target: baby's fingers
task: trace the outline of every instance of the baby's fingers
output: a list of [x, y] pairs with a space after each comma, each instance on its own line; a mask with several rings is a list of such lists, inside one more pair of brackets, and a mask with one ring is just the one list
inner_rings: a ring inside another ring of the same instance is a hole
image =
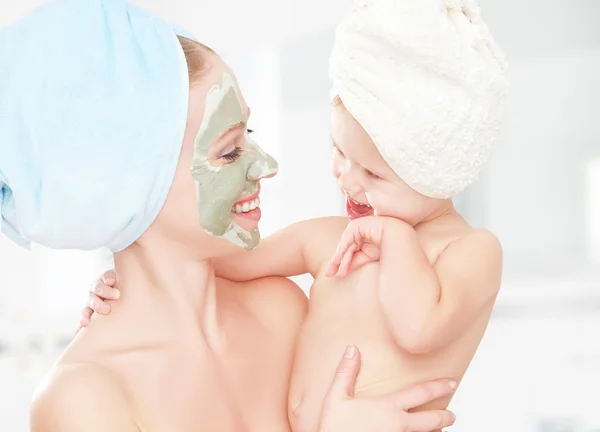
[[327, 277], [331, 277], [335, 275], [338, 271], [344, 257], [348, 249], [353, 243], [352, 239], [347, 237], [346, 235], [343, 235], [338, 245], [335, 253], [329, 265], [326, 275]]
[[347, 271], [350, 272], [366, 264], [374, 261], [371, 257], [366, 254], [365, 254], [362, 250], [357, 252], [353, 255], [352, 260]]
[[339, 266], [332, 261], [333, 262], [330, 262], [327, 270], [325, 274], [327, 278], [328, 277], [332, 277], [337, 273]]
[[336, 252], [332, 261], [333, 262], [338, 265], [341, 265], [342, 261], [347, 254], [348, 249], [354, 246], [356, 251], [356, 241], [355, 236], [353, 230], [347, 229], [343, 234], [337, 247]]
[[337, 273], [339, 277], [345, 277], [347, 274], [354, 255], [357, 249], [357, 246], [354, 242], [346, 251], [343, 257], [341, 262]]

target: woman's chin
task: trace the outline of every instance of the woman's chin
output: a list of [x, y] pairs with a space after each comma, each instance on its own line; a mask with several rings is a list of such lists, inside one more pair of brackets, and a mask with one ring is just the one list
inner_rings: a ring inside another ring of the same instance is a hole
[[250, 211], [238, 213], [232, 211], [232, 218], [233, 222], [241, 228], [248, 232], [251, 232], [258, 229], [258, 225], [261, 217], [261, 211], [259, 207], [258, 207]]

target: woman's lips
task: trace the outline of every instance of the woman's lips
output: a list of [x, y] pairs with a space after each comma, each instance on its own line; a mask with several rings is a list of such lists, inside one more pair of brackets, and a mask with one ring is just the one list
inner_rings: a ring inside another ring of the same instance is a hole
[[232, 208], [232, 218], [239, 226], [247, 231], [251, 231], [257, 228], [258, 223], [261, 219], [261, 215], [259, 192], [257, 191], [256, 193], [246, 198], [235, 203]]
[[359, 203], [347, 197], [346, 202], [346, 213], [349, 219], [353, 220], [362, 217], [370, 216], [374, 213], [374, 209], [368, 205]]

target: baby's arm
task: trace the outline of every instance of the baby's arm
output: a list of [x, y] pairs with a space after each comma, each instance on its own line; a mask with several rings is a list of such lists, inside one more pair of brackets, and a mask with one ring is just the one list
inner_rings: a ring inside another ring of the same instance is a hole
[[[398, 344], [408, 351], [418, 355], [441, 348], [461, 335], [489, 303], [494, 301], [500, 286], [502, 263], [502, 249], [496, 237], [484, 230], [473, 230], [448, 246], [435, 263], [431, 265], [413, 228], [399, 219], [376, 217], [355, 220], [349, 225], [339, 249], [335, 259], [339, 264], [343, 249], [351, 249], [352, 238], [357, 251], [363, 250], [365, 245], [375, 245], [379, 247], [374, 260], [380, 260], [379, 301]], [[355, 267], [346, 253], [346, 263], [340, 267]], [[358, 248], [356, 238], [363, 242]]]
[[[217, 276], [236, 281], [250, 280], [268, 276], [282, 276], [287, 277], [306, 273], [310, 273], [314, 276], [325, 267], [347, 224], [347, 219], [340, 217], [327, 217], [300, 222], [286, 228], [263, 240], [255, 251], [244, 251], [214, 260], [215, 269]], [[93, 285], [90, 293], [88, 305], [81, 311], [80, 328], [87, 326], [94, 311], [107, 316], [110, 312], [110, 304], [105, 300], [118, 300], [120, 296], [120, 291], [117, 286], [114, 270], [109, 270]]]
[[227, 256], [214, 260], [215, 269], [217, 276], [236, 281], [245, 281], [270, 276], [278, 276], [289, 277], [307, 273], [316, 274], [324, 261], [330, 257], [322, 253], [326, 242], [333, 239], [335, 245], [345, 226], [344, 218], [331, 217], [314, 219], [300, 222], [289, 226], [262, 240], [257, 248], [252, 251], [241, 251], [235, 255]]
[[414, 229], [406, 223], [391, 218], [385, 226], [381, 248], [380, 302], [387, 310], [387, 318], [399, 343], [414, 353], [424, 353], [434, 351], [457, 339], [474, 321], [489, 303], [494, 301], [500, 287], [502, 267], [502, 248], [496, 237], [486, 230], [472, 230], [463, 237], [450, 244], [432, 266], [420, 244]]

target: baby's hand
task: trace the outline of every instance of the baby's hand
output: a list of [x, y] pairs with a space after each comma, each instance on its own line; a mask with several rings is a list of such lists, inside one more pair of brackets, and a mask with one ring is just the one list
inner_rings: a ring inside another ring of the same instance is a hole
[[80, 328], [88, 325], [91, 317], [94, 312], [104, 315], [108, 315], [110, 312], [110, 304], [106, 303], [105, 300], [118, 300], [120, 297], [120, 291], [115, 287], [116, 283], [116, 276], [114, 270], [108, 270], [92, 286], [90, 290], [88, 305], [81, 311]]
[[326, 274], [327, 277], [332, 277], [336, 275], [343, 278], [350, 271], [370, 262], [378, 261], [380, 257], [380, 245], [386, 217], [371, 216], [361, 218], [355, 219], [348, 224], [342, 236]]

